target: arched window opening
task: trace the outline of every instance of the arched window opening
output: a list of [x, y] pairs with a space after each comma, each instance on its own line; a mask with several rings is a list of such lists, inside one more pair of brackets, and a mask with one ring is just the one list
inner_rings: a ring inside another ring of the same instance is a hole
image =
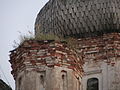
[[45, 85], [44, 84], [44, 76], [42, 75], [40, 75], [41, 84]]
[[41, 90], [45, 90], [46, 80], [45, 81], [46, 77], [46, 72], [45, 71], [41, 71], [40, 74], [39, 78], [41, 78], [39, 80], [41, 81], [39, 82]]
[[62, 89], [60, 90], [67, 90], [67, 83], [68, 85], [67, 80], [67, 72], [65, 71], [61, 71], [62, 73], [62, 77], [61, 75], [62, 80], [61, 85], [62, 83]]
[[64, 80], [65, 76], [66, 75], [62, 75], [62, 79]]
[[90, 78], [89, 80], [88, 78], [87, 85], [87, 90], [99, 90], [99, 80], [96, 78]]

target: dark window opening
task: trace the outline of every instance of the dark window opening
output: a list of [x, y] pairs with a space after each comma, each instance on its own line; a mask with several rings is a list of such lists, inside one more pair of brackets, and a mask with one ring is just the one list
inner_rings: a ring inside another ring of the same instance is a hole
[[45, 90], [46, 84], [46, 71], [40, 71], [39, 74], [40, 72], [39, 77], [39, 82], [41, 90]]
[[90, 78], [89, 80], [88, 78], [87, 85], [87, 90], [99, 90], [99, 80], [96, 78]]
[[41, 84], [44, 85], [44, 76], [42, 75], [40, 75]]
[[67, 84], [68, 86], [67, 76], [67, 72], [63, 70], [61, 71], [62, 73], [62, 77], [61, 75], [62, 80], [61, 85], [62, 85], [62, 89], [60, 90], [68, 90], [67, 87], [68, 89]]
[[66, 75], [62, 75], [62, 79], [64, 80], [65, 76]]

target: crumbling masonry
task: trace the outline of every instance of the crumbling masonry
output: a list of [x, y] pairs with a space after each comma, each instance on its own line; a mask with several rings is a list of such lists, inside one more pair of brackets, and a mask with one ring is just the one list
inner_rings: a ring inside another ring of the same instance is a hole
[[87, 86], [87, 80], [90, 78], [97, 78], [99, 81], [99, 90], [119, 90], [120, 86], [120, 78], [119, 74], [120, 70], [119, 64], [120, 65], [120, 35], [119, 33], [113, 33], [109, 34], [106, 34], [102, 36], [99, 37], [87, 38], [78, 39], [79, 48], [78, 46], [77, 51], [77, 52], [68, 48], [65, 42], [55, 42], [51, 40], [47, 41], [36, 41], [34, 40], [26, 41], [16, 49], [12, 51], [11, 50], [10, 60], [13, 69], [12, 72], [16, 82], [16, 90], [86, 90]]
[[74, 37], [74, 40], [78, 42], [70, 44], [78, 46], [74, 48], [69, 47], [68, 43], [59, 41], [55, 41], [50, 39], [44, 41], [38, 40], [29, 40], [24, 42], [17, 48], [11, 52], [10, 57], [10, 61], [12, 65], [12, 73], [14, 77], [16, 84], [16, 90], [120, 90], [120, 0], [49, 0], [46, 4], [40, 11], [37, 16], [35, 24], [35, 37], [39, 37], [41, 35], [53, 35], [65, 38]]

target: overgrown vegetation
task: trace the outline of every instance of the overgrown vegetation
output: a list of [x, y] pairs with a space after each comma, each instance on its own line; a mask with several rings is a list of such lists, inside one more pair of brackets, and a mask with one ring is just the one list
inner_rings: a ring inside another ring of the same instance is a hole
[[38, 41], [47, 40], [52, 40], [60, 42], [66, 42], [66, 44], [69, 48], [74, 49], [76, 49], [78, 46], [78, 40], [72, 37], [68, 37], [66, 38], [59, 36], [55, 36], [57, 35], [50, 33], [52, 34], [44, 34], [40, 33], [39, 35], [35, 36], [32, 32], [28, 31], [28, 34], [24, 35], [20, 34], [19, 38], [19, 42], [14, 41], [14, 43], [13, 47], [16, 48], [20, 45], [25, 41], [30, 40], [40, 40]]
[[19, 37], [19, 41], [14, 40], [13, 48], [16, 48], [20, 45], [25, 41], [28, 40], [34, 40], [35, 36], [34, 35], [31, 31], [27, 31], [29, 32], [25, 35], [24, 35], [20, 32], [18, 33], [20, 33]]
[[72, 48], [70, 49], [76, 50], [78, 47], [78, 40], [77, 39], [72, 37], [69, 37], [64, 39], [67, 44], [67, 47]]
[[40, 33], [39, 35], [35, 36], [35, 38], [33, 39], [38, 40], [52, 40], [59, 41], [63, 40], [63, 37], [57, 36], [54, 34], [53, 33], [49, 34], [44, 34]]

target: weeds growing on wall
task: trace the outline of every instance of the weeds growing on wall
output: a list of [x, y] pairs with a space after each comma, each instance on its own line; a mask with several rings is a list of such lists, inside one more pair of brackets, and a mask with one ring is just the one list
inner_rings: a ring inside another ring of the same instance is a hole
[[72, 37], [69, 37], [65, 39], [66, 44], [67, 42], [67, 47], [68, 47], [74, 50], [77, 49], [78, 45], [78, 40], [77, 39]]
[[40, 33], [39, 35], [35, 36], [35, 38], [33, 39], [38, 40], [48, 40], [61, 41], [63, 38], [59, 36], [59, 37], [53, 34], [54, 33], [48, 34], [44, 34]]
[[19, 38], [19, 42], [14, 41], [14, 43], [13, 47], [16, 48], [20, 45], [25, 41], [30, 40], [36, 40], [40, 41], [47, 40], [52, 40], [60, 42], [64, 42], [62, 41], [66, 42], [67, 47], [68, 47], [74, 50], [78, 47], [78, 40], [72, 37], [68, 37], [66, 38], [59, 36], [56, 35], [51, 33], [52, 34], [44, 34], [40, 33], [40, 34], [36, 36], [30, 31], [28, 31], [28, 34], [24, 35], [20, 34]]
[[25, 35], [24, 35], [20, 32], [18, 33], [20, 33], [19, 37], [19, 41], [14, 40], [13, 44], [14, 42], [13, 47], [14, 48], [16, 48], [24, 42], [24, 41], [29, 40], [34, 40], [34, 38], [35, 38], [33, 33], [31, 31], [27, 31], [29, 32]]

